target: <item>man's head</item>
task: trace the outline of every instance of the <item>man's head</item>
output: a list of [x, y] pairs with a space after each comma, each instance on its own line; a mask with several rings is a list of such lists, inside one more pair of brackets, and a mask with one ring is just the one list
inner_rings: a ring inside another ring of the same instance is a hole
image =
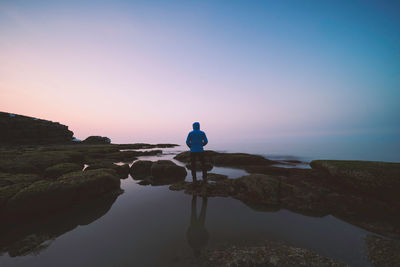
[[200, 123], [198, 122], [194, 122], [193, 125], [193, 129], [195, 130], [199, 130], [200, 128]]

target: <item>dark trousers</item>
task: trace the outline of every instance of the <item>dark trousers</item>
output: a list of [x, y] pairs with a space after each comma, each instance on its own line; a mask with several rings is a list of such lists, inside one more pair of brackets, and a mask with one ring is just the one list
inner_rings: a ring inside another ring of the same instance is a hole
[[202, 177], [206, 182], [207, 176], [207, 172], [205, 164], [204, 152], [191, 152], [191, 170], [192, 176], [194, 181], [196, 181], [196, 164], [197, 160], [199, 160], [201, 164], [201, 166], [203, 177]]

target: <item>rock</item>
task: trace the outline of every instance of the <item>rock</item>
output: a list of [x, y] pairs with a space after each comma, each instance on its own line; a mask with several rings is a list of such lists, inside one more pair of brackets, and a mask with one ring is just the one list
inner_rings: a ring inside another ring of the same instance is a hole
[[[188, 163], [190, 163], [191, 160], [190, 151], [184, 151], [186, 152], [182, 152], [176, 155], [174, 158], [175, 159], [181, 162]], [[211, 151], [209, 150], [205, 150], [204, 153], [205, 159], [210, 159], [215, 155], [219, 153], [217, 152]]]
[[118, 144], [117, 146], [121, 149], [143, 149], [162, 148], [170, 148], [175, 147], [180, 145], [174, 144], [154, 144], [140, 143], [136, 143], [134, 144]]
[[386, 239], [373, 235], [368, 235], [366, 239], [366, 243], [368, 258], [374, 266], [400, 266], [400, 240]]
[[48, 178], [52, 178], [54, 179], [59, 177], [64, 174], [77, 171], [81, 171], [83, 167], [83, 165], [79, 165], [74, 163], [61, 163], [50, 167], [46, 169], [44, 173], [44, 177]]
[[5, 158], [0, 158], [0, 172], [13, 173], [32, 173], [43, 174], [46, 169], [52, 166], [62, 163], [72, 163], [83, 164], [83, 154], [79, 152], [75, 151], [64, 151], [60, 150], [56, 151], [42, 151], [38, 149], [33, 150], [31, 149], [22, 152], [18, 154], [9, 155], [9, 157]]
[[86, 162], [90, 164], [91, 162], [101, 160], [99, 159], [117, 162], [131, 162], [137, 159], [138, 156], [143, 156], [156, 155], [162, 153], [162, 151], [160, 150], [144, 151], [119, 151], [118, 149], [115, 151], [116, 148], [112, 147], [106, 152], [101, 150], [106, 150], [103, 148], [100, 150], [90, 150], [87, 156], [86, 157]]
[[134, 162], [131, 167], [130, 172], [133, 179], [143, 179], [146, 177], [151, 175], [151, 165], [154, 163], [151, 161], [141, 160], [137, 160], [139, 161]]
[[228, 179], [228, 177], [229, 176], [220, 174], [212, 173], [207, 173], [207, 180], [212, 181], [218, 181]]
[[67, 143], [71, 143], [73, 138], [73, 132], [67, 129], [68, 127], [59, 123], [46, 120], [38, 119], [31, 117], [12, 114], [4, 112], [0, 112], [0, 144], [14, 145], [29, 144], [48, 144]]
[[118, 175], [121, 179], [124, 179], [128, 177], [130, 170], [129, 164], [117, 165], [111, 162], [105, 161], [97, 161], [88, 166], [85, 170], [86, 171], [94, 170], [99, 169], [111, 169], [115, 170]]
[[218, 248], [213, 250], [209, 249], [201, 256], [201, 266], [264, 266], [313, 266], [317, 267], [324, 266], [346, 266], [346, 265], [336, 260], [325, 257], [306, 249], [289, 246], [279, 242], [265, 241], [264, 244], [252, 247], [238, 246], [226, 246], [222, 248]]
[[190, 184], [189, 182], [181, 181], [182, 182], [175, 183], [169, 186], [169, 189], [173, 191], [180, 191], [185, 189]]
[[235, 198], [242, 199], [258, 203], [273, 204], [279, 203], [279, 197], [280, 180], [274, 177], [266, 175], [260, 174], [253, 174], [241, 177], [232, 181], [234, 185], [238, 192], [236, 193]]
[[39, 169], [29, 162], [12, 159], [0, 159], [0, 172], [11, 173], [29, 173], [27, 174], [34, 173], [40, 173]]
[[[263, 165], [280, 164], [276, 161], [269, 160], [261, 156], [243, 153], [223, 153], [212, 151], [204, 151], [205, 159], [209, 161], [213, 164], [218, 166], [235, 167], [241, 167], [251, 165]], [[190, 151], [186, 151], [179, 154], [173, 158], [182, 162], [190, 163]]]
[[382, 199], [390, 201], [400, 201], [400, 194], [397, 193], [400, 191], [400, 163], [379, 162], [365, 161], [350, 161], [328, 160], [315, 160], [310, 163], [311, 167], [314, 169], [326, 171], [333, 179], [338, 180], [343, 183], [356, 189], [370, 194]]
[[287, 159], [282, 161], [285, 162], [295, 164], [304, 164], [306, 163], [299, 160], [293, 160]]
[[290, 173], [291, 169], [292, 168], [286, 168], [273, 166], [263, 165], [251, 165], [249, 166], [245, 166], [244, 169], [249, 173], [267, 174], [276, 175], [287, 175]]
[[185, 168], [177, 165], [171, 161], [167, 160], [161, 160], [154, 162], [151, 166], [151, 175], [152, 179], [151, 180], [152, 184], [170, 184], [178, 181], [182, 181], [186, 178], [187, 173]]
[[19, 160], [31, 164], [38, 169], [41, 174], [49, 167], [62, 163], [67, 163], [71, 162], [81, 164], [81, 158], [82, 154], [78, 152], [64, 151], [33, 151], [29, 152], [25, 152], [17, 159]]
[[123, 162], [131, 162], [136, 159], [138, 159], [135, 157], [139, 154], [137, 152], [133, 151], [119, 151], [117, 152], [116, 152], [104, 155], [104, 159], [116, 161]]
[[16, 174], [4, 173], [0, 173], [0, 187], [14, 184], [23, 183], [31, 183], [37, 181], [41, 179], [38, 175], [34, 174]]
[[114, 169], [120, 177], [122, 179], [123, 179], [127, 178], [130, 172], [130, 169], [129, 164], [125, 164], [121, 165], [115, 165], [118, 167], [114, 168]]
[[31, 184], [29, 183], [20, 183], [16, 184], [12, 184], [7, 186], [0, 187], [0, 215], [1, 213], [1, 212], [4, 208], [8, 200], [11, 198], [21, 190], [25, 187], [26, 187]]
[[187, 174], [185, 168], [177, 165], [171, 161], [167, 160], [160, 160], [155, 162], [138, 160], [134, 163], [131, 168], [131, 174], [133, 179], [144, 180], [153, 185], [165, 185], [177, 182], [184, 180]]
[[174, 144], [155, 144], [154, 147], [159, 148], [172, 148], [180, 145]]
[[111, 139], [107, 137], [97, 136], [90, 136], [86, 138], [86, 139], [82, 141], [82, 143], [87, 144], [109, 144], [111, 143]]
[[114, 170], [106, 169], [99, 169], [90, 171], [68, 173], [53, 181], [49, 180], [43, 180], [35, 182], [17, 192], [13, 197], [9, 198], [4, 209], [7, 219], [13, 219], [23, 217], [37, 216], [40, 214], [61, 210], [78, 202], [86, 201], [97, 197], [109, 192], [120, 190], [120, 182], [119, 178]]

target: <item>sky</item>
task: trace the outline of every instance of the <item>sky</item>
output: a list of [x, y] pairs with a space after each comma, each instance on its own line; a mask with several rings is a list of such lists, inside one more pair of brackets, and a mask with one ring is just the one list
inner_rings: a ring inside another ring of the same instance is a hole
[[41, 1], [0, 0], [0, 111], [26, 115], [56, 121], [69, 126], [77, 138], [83, 139], [90, 135], [108, 136], [116, 143], [141, 142], [183, 142], [194, 121], [198, 121], [212, 142], [239, 142], [281, 139], [344, 140], [400, 140], [400, 1], [151, 1]]

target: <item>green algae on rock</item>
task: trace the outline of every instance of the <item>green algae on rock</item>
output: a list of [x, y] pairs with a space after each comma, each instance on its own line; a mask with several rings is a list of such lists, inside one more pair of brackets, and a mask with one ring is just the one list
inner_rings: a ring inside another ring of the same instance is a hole
[[50, 167], [46, 169], [44, 173], [44, 177], [49, 178], [57, 178], [67, 173], [78, 171], [82, 170], [83, 166], [75, 163], [61, 163]]
[[123, 178], [127, 178], [130, 171], [130, 168], [128, 164], [118, 165], [114, 164], [113, 162], [105, 161], [98, 161], [89, 165], [85, 170], [86, 171], [100, 169], [112, 169], [116, 171], [120, 178], [125, 179]]
[[399, 163], [364, 161], [354, 161], [332, 160], [315, 160], [310, 163], [311, 167], [314, 169], [325, 171], [328, 175], [328, 177], [333, 177], [339, 181], [356, 189], [376, 196], [382, 199], [400, 201], [400, 194], [398, 193], [400, 190], [400, 163]]
[[55, 180], [41, 180], [33, 183], [23, 188], [7, 200], [3, 213], [9, 215], [9, 218], [16, 217], [23, 217], [36, 216], [40, 214], [54, 211], [58, 211], [79, 202], [94, 198], [103, 194], [120, 189], [120, 180], [115, 171], [108, 169], [101, 169], [83, 172], [81, 171], [66, 174]]
[[[279, 162], [274, 161], [270, 160], [258, 155], [249, 154], [245, 153], [222, 153], [209, 150], [205, 150], [204, 153], [204, 157], [213, 164], [217, 166], [236, 167], [241, 167], [249, 165], [265, 165], [278, 164]], [[190, 152], [186, 151], [178, 154], [173, 158], [182, 162], [188, 163], [191, 161], [190, 156]]]
[[149, 161], [143, 161], [139, 160], [134, 163], [131, 168], [131, 174], [134, 179], [142, 180], [146, 180], [148, 182], [141, 184], [164, 185], [175, 183], [184, 180], [187, 174], [186, 169], [183, 167], [177, 165], [173, 162], [169, 160], [161, 160], [153, 162]]
[[151, 176], [151, 167], [153, 163], [152, 161], [144, 160], [139, 160], [137, 161], [136, 161], [132, 164], [130, 172], [133, 178], [136, 179], [143, 179], [148, 176]]

